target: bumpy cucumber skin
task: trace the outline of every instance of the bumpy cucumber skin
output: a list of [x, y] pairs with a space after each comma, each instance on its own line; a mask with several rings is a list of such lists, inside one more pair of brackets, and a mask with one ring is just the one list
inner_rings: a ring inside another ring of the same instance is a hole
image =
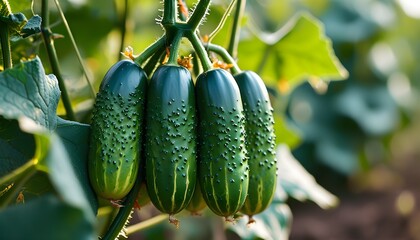
[[149, 196], [154, 206], [162, 212], [170, 214], [178, 213], [188, 205], [192, 197], [195, 188], [197, 171], [196, 156], [196, 115], [194, 85], [189, 72], [186, 68], [173, 65], [162, 65], [154, 72], [149, 85], [148, 92], [146, 122], [146, 142], [145, 146], [146, 160], [146, 180]]
[[251, 71], [244, 71], [234, 76], [238, 84], [240, 90], [243, 103], [246, 121], [246, 144], [249, 167], [249, 184], [248, 195], [244, 205], [240, 211], [250, 216], [260, 213], [269, 206], [273, 198], [275, 192], [277, 179], [277, 161], [275, 155], [275, 143], [274, 124], [273, 111], [267, 90], [261, 78], [255, 73]]
[[245, 121], [240, 93], [239, 89], [234, 79], [230, 73], [222, 69], [214, 69], [203, 73], [198, 78], [196, 84], [197, 108], [199, 119], [199, 142], [198, 146], [199, 160], [199, 182], [204, 200], [209, 208], [216, 214], [220, 216], [229, 217], [236, 213], [242, 206], [245, 200], [248, 189], [248, 164], [246, 156], [245, 139]]
[[119, 200], [126, 196], [133, 186], [138, 173], [141, 150], [143, 118], [145, 96], [147, 84], [147, 77], [143, 70], [133, 62], [128, 60], [122, 60], [113, 65], [106, 74], [100, 86], [93, 109], [88, 166], [88, 170], [90, 181], [94, 190], [98, 196], [111, 200]]

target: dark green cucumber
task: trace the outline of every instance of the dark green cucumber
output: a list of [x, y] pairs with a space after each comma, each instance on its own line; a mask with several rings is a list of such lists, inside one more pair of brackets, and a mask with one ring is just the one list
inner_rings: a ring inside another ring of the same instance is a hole
[[240, 92], [236, 82], [230, 73], [222, 69], [214, 69], [203, 73], [199, 76], [196, 83], [197, 109], [199, 120], [199, 142], [198, 146], [199, 160], [199, 182], [204, 200], [209, 208], [216, 214], [228, 218], [237, 212], [242, 206], [245, 200], [248, 189], [248, 164], [246, 156], [245, 139], [245, 120]]
[[146, 143], [145, 147], [146, 159], [146, 175], [147, 189], [151, 200], [155, 207], [161, 211], [172, 215], [177, 213], [184, 209], [190, 201], [195, 188], [197, 171], [196, 162], [196, 116], [194, 86], [189, 71], [183, 67], [172, 65], [162, 65], [156, 69], [151, 79], [148, 89], [147, 109], [146, 120]]
[[263, 81], [256, 73], [249, 71], [245, 71], [233, 76], [236, 80], [240, 90], [244, 108], [246, 123], [246, 144], [249, 167], [249, 184], [248, 195], [244, 205], [241, 209], [242, 212], [250, 216], [250, 221], [252, 216], [261, 212], [269, 206], [273, 198], [276, 187], [277, 177], [277, 161], [275, 155], [275, 144], [274, 123], [273, 112], [268, 93]]
[[128, 60], [122, 60], [111, 67], [105, 76], [100, 86], [93, 109], [93, 114], [91, 128], [91, 136], [88, 166], [90, 181], [97, 195], [103, 198], [113, 200], [122, 199], [130, 191], [134, 184], [138, 171], [141, 152], [142, 132], [144, 112], [144, 105], [147, 83], [147, 77], [142, 69], [132, 61]]

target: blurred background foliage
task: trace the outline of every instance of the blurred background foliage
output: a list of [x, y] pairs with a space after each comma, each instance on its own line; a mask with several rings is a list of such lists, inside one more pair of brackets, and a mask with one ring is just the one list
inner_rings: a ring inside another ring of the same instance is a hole
[[[248, 0], [239, 47], [238, 64], [260, 73], [264, 78], [272, 94], [276, 114], [278, 143], [288, 143], [295, 156], [320, 184], [338, 194], [347, 190], [348, 182], [351, 177], [371, 174], [376, 166], [389, 163], [418, 152], [420, 145], [418, 134], [420, 130], [419, 84], [420, 70], [417, 66], [420, 54], [420, 31], [418, 27], [420, 16], [420, 2], [412, 0], [258, 0]], [[258, 47], [264, 42], [264, 37], [279, 31], [299, 11], [308, 11], [324, 24], [326, 35], [332, 40], [335, 53], [349, 73], [348, 80], [327, 82], [310, 78], [303, 84], [289, 84], [289, 79], [275, 78], [283, 73], [272, 74], [275, 63], [266, 57], [263, 49]], [[60, 2], [88, 71], [88, 75], [97, 90], [104, 74], [121, 56], [121, 21], [123, 13], [123, 1], [83, 0], [69, 0]], [[93, 103], [86, 80], [54, 2], [50, 1], [51, 29], [57, 36], [55, 43], [66, 84], [79, 120], [83, 122], [89, 122], [89, 112]], [[163, 31], [155, 22], [161, 7], [160, 1], [146, 0], [141, 1], [129, 0], [129, 6], [126, 36], [122, 45], [133, 47], [136, 55], [162, 35]], [[11, 43], [15, 62], [39, 53], [47, 73], [51, 72], [40, 35]], [[209, 16], [200, 30], [201, 35], [208, 34], [215, 28], [228, 4], [228, 0], [215, 0]], [[27, 16], [40, 12], [39, 1], [35, 1], [31, 10], [31, 0], [10, 1], [13, 12], [23, 12]], [[231, 23], [230, 17], [224, 28], [212, 41], [226, 47]], [[59, 104], [58, 114], [64, 114], [64, 108]], [[192, 7], [195, 1], [186, 1]]]

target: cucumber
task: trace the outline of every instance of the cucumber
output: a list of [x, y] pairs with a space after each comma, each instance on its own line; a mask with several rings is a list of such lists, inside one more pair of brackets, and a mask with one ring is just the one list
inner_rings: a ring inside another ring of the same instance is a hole
[[240, 211], [247, 214], [252, 222], [252, 216], [265, 210], [270, 204], [273, 198], [275, 192], [277, 180], [277, 161], [275, 155], [275, 141], [274, 126], [273, 109], [271, 105], [268, 93], [263, 81], [257, 74], [251, 71], [244, 71], [234, 76], [239, 87], [243, 103], [246, 121], [246, 144], [249, 167], [249, 184], [248, 195], [244, 205]]
[[190, 73], [186, 68], [174, 65], [162, 65], [157, 68], [152, 77], [148, 89], [146, 124], [146, 142], [145, 146], [146, 166], [146, 180], [148, 193], [152, 202], [156, 208], [162, 212], [170, 214], [170, 221], [176, 224], [178, 223], [172, 216], [184, 209], [189, 203], [191, 199], [195, 188], [197, 171], [196, 156], [196, 115], [194, 85]]
[[196, 84], [196, 89], [197, 109], [199, 120], [199, 138], [198, 149], [199, 157], [198, 164], [199, 182], [204, 200], [209, 208], [217, 215], [222, 216], [227, 220], [241, 208], [245, 200], [248, 189], [248, 173], [249, 169], [246, 156], [245, 139], [245, 120], [240, 92], [236, 82], [230, 73], [222, 69], [213, 69], [199, 75]]
[[138, 173], [141, 151], [142, 133], [147, 83], [147, 77], [143, 70], [136, 64], [129, 60], [122, 60], [113, 65], [106, 74], [100, 86], [93, 109], [92, 118], [88, 166], [88, 170], [90, 182], [96, 194], [100, 197], [111, 200], [119, 200], [125, 197], [133, 186]]

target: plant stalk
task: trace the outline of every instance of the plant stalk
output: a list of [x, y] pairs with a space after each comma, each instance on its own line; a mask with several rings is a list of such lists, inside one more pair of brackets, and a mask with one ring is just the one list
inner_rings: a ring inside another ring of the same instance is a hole
[[69, 120], [75, 120], [75, 116], [72, 107], [71, 103], [61, 72], [60, 66], [59, 66], [57, 54], [54, 46], [53, 35], [50, 29], [49, 30], [49, 25], [48, 0], [42, 0], [41, 19], [42, 17], [41, 30], [50, 63], [52, 70], [58, 81], [59, 87], [61, 91], [61, 98], [63, 102], [64, 107], [66, 111], [66, 115]]
[[[61, 18], [67, 31], [67, 32], [72, 43], [73, 48], [76, 54], [78, 60], [82, 68], [84, 74], [86, 78], [88, 84], [90, 88], [90, 92], [92, 97], [95, 98], [96, 95], [95, 92], [94, 88], [88, 75], [87, 70], [84, 63], [80, 53], [77, 47], [77, 45], [74, 38], [69, 25], [66, 19], [58, 0], [54, 0], [57, 8], [59, 12]], [[48, 28], [48, 25], [46, 25], [46, 28]]]
[[170, 52], [168, 62], [170, 64], [177, 64], [177, 60], [179, 48], [180, 43], [183, 36], [183, 32], [180, 30], [178, 30], [172, 41], [170, 48]]
[[174, 25], [176, 21], [177, 11], [177, 0], [164, 0], [164, 8], [163, 15], [162, 24], [166, 29], [166, 26], [172, 26]]
[[181, 20], [182, 21], [186, 22], [189, 16], [188, 8], [186, 3], [185, 0], [179, 0], [178, 3], [178, 8], [180, 15], [179, 13], [179, 17]]
[[239, 42], [240, 32], [240, 26], [241, 20], [242, 20], [246, 5], [246, 0], [237, 0], [236, 8], [231, 32], [231, 37], [229, 43], [228, 49], [227, 50], [230, 55], [235, 59], [237, 58], [237, 51]]
[[241, 71], [235, 60], [233, 58], [227, 51], [227, 50], [220, 46], [215, 44], [207, 43], [208, 44], [204, 44], [204, 47], [210, 51], [211, 51], [217, 54], [222, 57], [222, 58], [225, 62], [233, 65], [231, 69], [232, 73], [232, 74], [236, 74], [241, 72]]
[[209, 8], [211, 1], [212, 0], [200, 0], [197, 5], [194, 11], [188, 21], [187, 24], [190, 25], [191, 29], [194, 31], [196, 30], [204, 18]]
[[124, 51], [125, 36], [126, 38], [127, 22], [128, 14], [129, 4], [128, 0], [125, 0], [124, 3], [124, 8], [122, 17], [120, 20], [120, 27], [119, 27], [121, 31], [120, 50], [118, 54], [118, 60], [121, 60], [122, 58], [122, 54], [120, 53]]
[[204, 47], [201, 41], [195, 32], [189, 31], [185, 33], [186, 36], [189, 40], [193, 46], [201, 62], [204, 71], [208, 71], [208, 70], [212, 69], [212, 64]]
[[128, 235], [144, 230], [162, 222], [168, 219], [168, 215], [166, 214], [160, 214], [144, 221], [128, 227], [127, 228], [126, 232], [127, 234]]
[[157, 50], [155, 54], [152, 56], [150, 58], [143, 68], [147, 75], [147, 76], [151, 77], [152, 74], [156, 67], [158, 62], [165, 56], [165, 47], [160, 48], [162, 49]]
[[0, 22], [0, 37], [2, 54], [3, 66], [4, 69], [12, 68], [12, 64], [11, 49], [9, 35], [9, 28], [7, 24], [3, 22]]
[[234, 5], [236, 1], [237, 0], [232, 0], [229, 5], [222, 17], [219, 23], [215, 29], [209, 34], [208, 39], [209, 44], [212, 40], [218, 33], [223, 27], [226, 22], [227, 18], [229, 17]]
[[161, 37], [155, 42], [144, 50], [141, 54], [136, 57], [135, 56], [134, 62], [141, 66], [144, 62], [154, 54], [158, 49], [163, 48], [166, 41], [166, 36], [164, 35]]

